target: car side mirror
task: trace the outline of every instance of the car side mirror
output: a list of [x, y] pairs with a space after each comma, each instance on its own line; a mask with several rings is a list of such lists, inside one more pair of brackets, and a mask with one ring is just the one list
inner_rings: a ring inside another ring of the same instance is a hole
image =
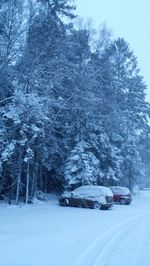
[[75, 196], [74, 195], [74, 192], [71, 192], [71, 197]]

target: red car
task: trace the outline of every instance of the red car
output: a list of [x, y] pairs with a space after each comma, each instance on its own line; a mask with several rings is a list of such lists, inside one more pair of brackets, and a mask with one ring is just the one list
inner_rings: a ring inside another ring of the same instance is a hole
[[132, 200], [132, 196], [130, 191], [127, 187], [114, 186], [110, 187], [110, 188], [113, 194], [113, 199], [115, 203], [119, 203], [123, 205], [130, 204]]

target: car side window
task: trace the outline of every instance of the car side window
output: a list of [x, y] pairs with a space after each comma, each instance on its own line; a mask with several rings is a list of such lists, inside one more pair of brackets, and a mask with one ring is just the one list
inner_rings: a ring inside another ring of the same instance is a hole
[[81, 189], [77, 189], [73, 191], [73, 197], [80, 197], [80, 196], [83, 192], [83, 190]]
[[78, 193], [75, 195], [82, 197], [84, 197], [88, 195], [89, 194], [85, 191], [82, 191]]
[[89, 195], [90, 193], [89, 194], [89, 189], [87, 188], [82, 189], [84, 188], [82, 188], [80, 188], [73, 191], [73, 197], [85, 197]]

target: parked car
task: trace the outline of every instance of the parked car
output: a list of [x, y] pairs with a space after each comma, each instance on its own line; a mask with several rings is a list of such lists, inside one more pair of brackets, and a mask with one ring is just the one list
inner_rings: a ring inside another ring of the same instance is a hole
[[130, 204], [132, 200], [132, 196], [130, 191], [127, 187], [114, 186], [110, 187], [110, 188], [113, 194], [113, 199], [115, 203], [119, 203], [123, 205]]
[[86, 185], [88, 186], [82, 186], [78, 188], [71, 192], [65, 192], [59, 199], [59, 203], [61, 206], [65, 206], [84, 207], [98, 209], [107, 209], [113, 206], [113, 195], [110, 189], [106, 187], [100, 186]]

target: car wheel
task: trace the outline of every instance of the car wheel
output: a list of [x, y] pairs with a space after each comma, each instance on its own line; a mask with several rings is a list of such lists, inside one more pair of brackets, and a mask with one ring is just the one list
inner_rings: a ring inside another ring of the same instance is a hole
[[122, 205], [126, 205], [126, 200], [124, 199], [120, 199], [120, 204]]
[[126, 204], [128, 205], [132, 202], [127, 202]]
[[67, 199], [63, 199], [62, 204], [62, 206], [68, 206], [69, 204], [69, 200]]
[[93, 203], [93, 208], [96, 209], [100, 209], [101, 208], [101, 204], [100, 203], [96, 201], [96, 202]]

